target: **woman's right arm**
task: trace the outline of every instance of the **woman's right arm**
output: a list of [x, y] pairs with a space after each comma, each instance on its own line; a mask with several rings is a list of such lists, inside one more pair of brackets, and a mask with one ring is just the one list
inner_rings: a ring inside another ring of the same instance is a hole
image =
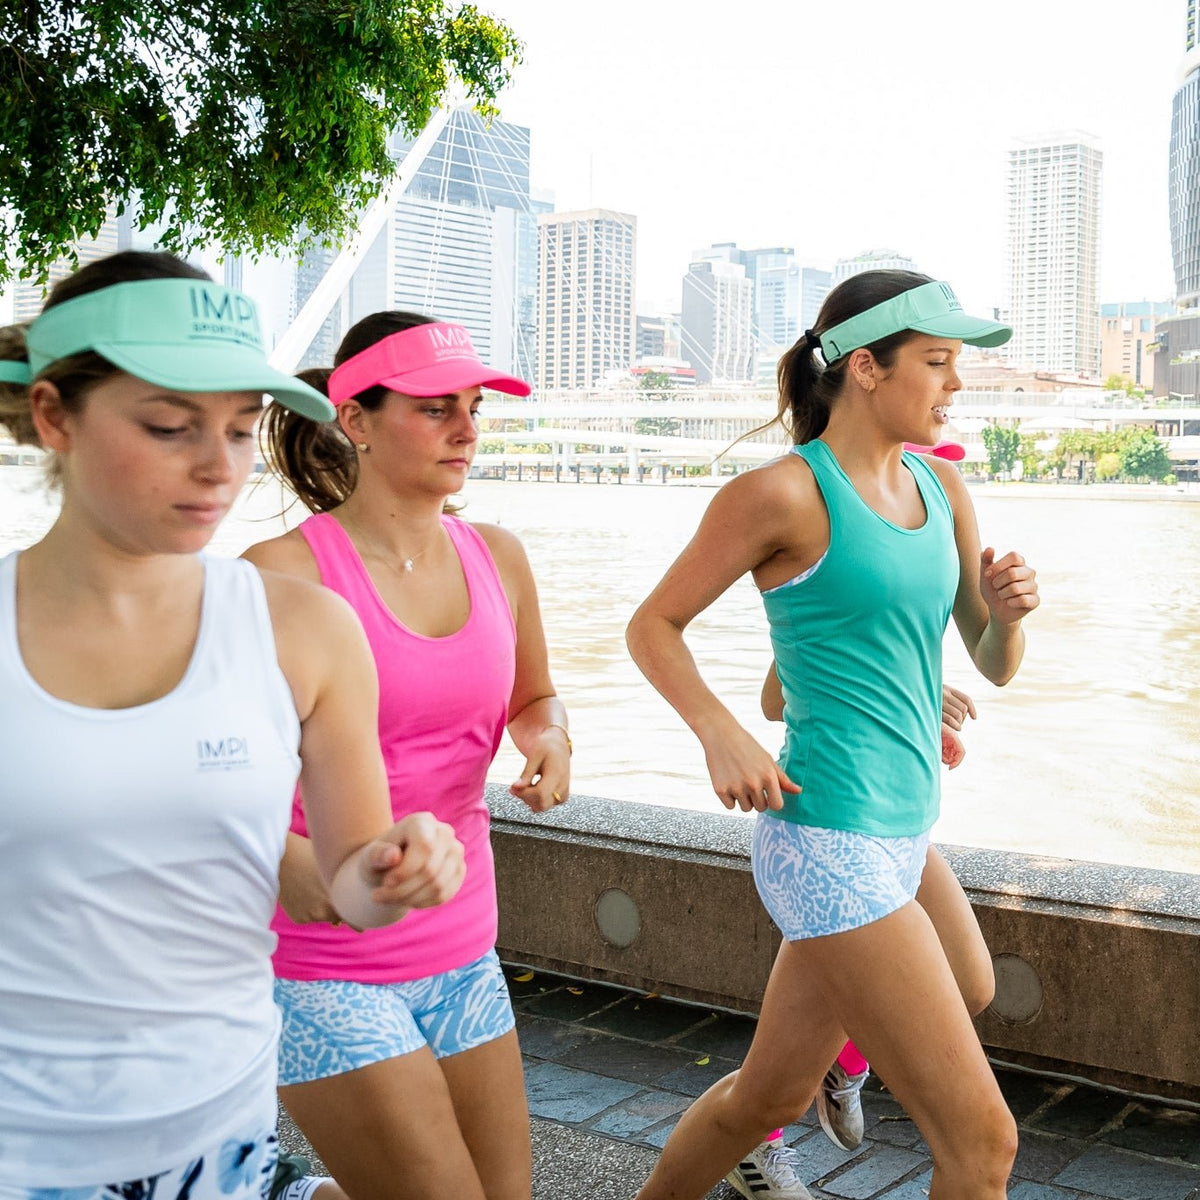
[[793, 474], [772, 464], [734, 478], [715, 494], [694, 537], [631, 619], [626, 633], [631, 656], [645, 675], [697, 735], [703, 747], [714, 790], [726, 808], [740, 807], [745, 811], [782, 808], [781, 791], [800, 791], [704, 682], [682, 635], [688, 624], [743, 575], [776, 554], [791, 550], [797, 510]]

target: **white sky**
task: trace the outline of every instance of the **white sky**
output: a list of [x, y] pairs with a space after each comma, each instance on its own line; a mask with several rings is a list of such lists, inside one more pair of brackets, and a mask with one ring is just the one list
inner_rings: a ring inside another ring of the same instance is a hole
[[1095, 135], [1104, 154], [1101, 255], [1101, 300], [1163, 299], [1173, 292], [1166, 195], [1170, 108], [1183, 55], [1185, 0], [1011, 0], [983, 5], [976, 0], [826, 0], [752, 0], [716, 5], [707, 0], [481, 0], [479, 5], [512, 25], [527, 47], [514, 83], [500, 98], [501, 116], [531, 128], [533, 186], [552, 190], [559, 210], [601, 205], [638, 216], [638, 311], [678, 309], [682, 277], [693, 250], [724, 240], [743, 246], [792, 245], [803, 259], [822, 266], [874, 247], [891, 247], [914, 258], [918, 268], [954, 284], [965, 306], [986, 308], [1003, 302], [1006, 153], [1014, 138], [1075, 128]]

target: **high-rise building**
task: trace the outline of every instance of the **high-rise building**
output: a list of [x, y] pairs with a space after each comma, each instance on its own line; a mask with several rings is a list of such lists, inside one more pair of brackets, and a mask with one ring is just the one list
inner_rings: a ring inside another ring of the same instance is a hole
[[1007, 319], [1015, 333], [1002, 352], [1010, 363], [1053, 372], [1095, 377], [1101, 369], [1098, 296], [1100, 213], [1102, 153], [1087, 134], [1075, 132], [1017, 141], [1008, 153]]
[[[346, 328], [367, 314], [382, 309], [413, 310], [466, 325], [481, 356], [495, 368], [531, 379], [536, 361], [537, 213], [549, 206], [531, 197], [529, 178], [529, 129], [497, 120], [489, 125], [467, 107], [453, 110], [441, 132], [305, 356], [304, 363], [327, 363]], [[307, 253], [297, 267], [295, 309], [300, 309], [337, 255], [337, 249], [318, 248]], [[393, 157], [401, 161], [414, 141], [396, 133], [388, 145]]]
[[1185, 56], [1179, 71], [1179, 84], [1173, 98], [1169, 151], [1168, 190], [1170, 232], [1178, 313], [1158, 322], [1154, 378], [1154, 394], [1186, 396], [1195, 401], [1200, 392], [1200, 287], [1200, 24], [1197, 0], [1186, 0]]
[[649, 316], [637, 315], [636, 320], [636, 335], [635, 358], [639, 361], [645, 358], [661, 358], [666, 356], [667, 323], [668, 318], [661, 316]]
[[877, 248], [862, 253], [851, 258], [843, 258], [836, 261], [831, 280], [834, 286], [853, 275], [869, 270], [892, 269], [913, 271], [917, 269], [912, 259], [893, 250], [884, 248]]
[[613, 372], [628, 371], [635, 363], [635, 306], [636, 216], [597, 208], [573, 212], [538, 215], [538, 274], [537, 307], [538, 351], [535, 378], [538, 390], [594, 388]]
[[681, 323], [682, 356], [696, 368], [698, 383], [745, 383], [754, 379], [756, 342], [753, 332], [754, 287], [735, 247], [714, 247], [709, 250], [697, 252], [683, 280]]
[[1107, 379], [1117, 375], [1147, 390], [1152, 390], [1154, 378], [1154, 363], [1150, 348], [1157, 340], [1157, 321], [1170, 313], [1173, 307], [1164, 302], [1142, 301], [1101, 305], [1100, 313], [1101, 335], [1101, 377]]

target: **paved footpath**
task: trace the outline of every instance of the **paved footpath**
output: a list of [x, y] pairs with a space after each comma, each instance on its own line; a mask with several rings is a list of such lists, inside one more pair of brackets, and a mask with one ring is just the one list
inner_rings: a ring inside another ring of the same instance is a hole
[[[508, 967], [534, 1124], [535, 1200], [630, 1200], [690, 1099], [739, 1064], [752, 1035], [753, 1021], [614, 988]], [[1020, 1128], [1020, 1149], [1010, 1184], [1009, 1200], [1200, 1200], [1200, 1115], [1089, 1088], [1002, 1070], [997, 1075]], [[839, 1150], [824, 1136], [812, 1111], [784, 1134], [801, 1156], [801, 1173], [816, 1200], [926, 1200], [931, 1172], [928, 1150], [912, 1122], [872, 1076], [863, 1097], [867, 1139], [855, 1153]], [[710, 1193], [711, 1200], [737, 1200], [734, 1190], [723, 1183]], [[286, 1127], [280, 1132], [284, 1146], [299, 1146], [298, 1134]]]

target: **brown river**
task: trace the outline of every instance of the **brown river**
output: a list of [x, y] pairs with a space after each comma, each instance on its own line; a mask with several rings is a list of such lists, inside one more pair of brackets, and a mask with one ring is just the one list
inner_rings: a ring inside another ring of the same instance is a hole
[[[966, 730], [967, 760], [944, 778], [942, 815], [934, 834], [939, 841], [1200, 873], [1200, 502], [1115, 490], [997, 486], [973, 490], [984, 544], [1021, 551], [1038, 571], [1043, 605], [1026, 623], [1028, 644], [1023, 669], [1005, 689], [994, 688], [974, 672], [952, 627], [947, 637], [946, 679], [974, 695], [980, 715]], [[469, 482], [465, 493], [467, 518], [504, 524], [523, 539], [538, 581], [556, 685], [571, 709], [576, 792], [724, 812], [709, 789], [698, 742], [637, 672], [624, 650], [623, 629], [629, 615], [692, 533], [713, 492], [709, 487]], [[759, 686], [771, 655], [761, 605], [747, 577], [691, 627], [688, 639], [709, 683], [773, 754], [781, 733], [757, 712]], [[29, 543], [52, 521], [54, 508], [34, 467], [1, 467], [0, 472], [0, 553]], [[213, 544], [218, 553], [231, 553], [282, 528], [280, 489], [251, 485]], [[515, 779], [522, 759], [507, 745], [492, 772], [496, 780]]]

